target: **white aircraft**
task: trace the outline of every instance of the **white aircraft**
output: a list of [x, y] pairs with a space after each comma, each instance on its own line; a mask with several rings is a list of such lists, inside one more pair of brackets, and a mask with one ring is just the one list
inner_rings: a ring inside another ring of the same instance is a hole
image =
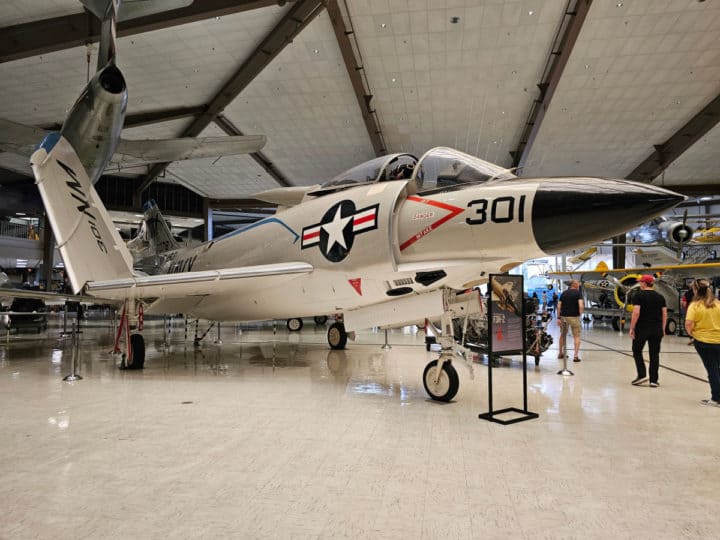
[[[115, 63], [115, 35], [111, 39], [103, 37], [99, 48], [97, 73], [80, 95], [63, 124], [61, 132], [66, 139], [71, 142], [91, 180], [95, 183], [105, 170], [116, 172], [122, 169], [153, 163], [252, 153], [261, 150], [267, 141], [265, 135], [255, 135], [169, 139], [161, 140], [130, 140], [119, 138], [124, 122], [128, 96], [124, 77]], [[37, 127], [30, 126], [0, 118], [0, 151], [8, 152], [30, 157], [38, 142], [52, 132]], [[131, 19], [192, 4], [192, 0], [150, 0], [141, 2], [131, 1], [123, 5], [120, 20]], [[110, 17], [110, 12], [117, 14], [120, 7], [120, 0], [81, 0], [85, 7], [103, 21], [102, 35], [107, 36], [114, 28], [115, 20]]]
[[[30, 161], [74, 291], [120, 301], [133, 314], [142, 304], [145, 313], [183, 313], [212, 320], [266, 320], [329, 313], [340, 317], [327, 331], [331, 348], [344, 348], [352, 331], [375, 326], [399, 326], [425, 319], [442, 320], [441, 355], [426, 366], [422, 381], [432, 398], [449, 402], [455, 395], [460, 381], [454, 367], [452, 318], [482, 309], [476, 293], [456, 298], [454, 292], [487, 281], [490, 273], [506, 272], [526, 260], [581, 247], [620, 233], [683, 201], [683, 196], [657, 187], [628, 181], [591, 178], [519, 178], [492, 164], [449, 148], [433, 148], [418, 160], [409, 154], [395, 154], [373, 159], [320, 186], [278, 189], [258, 196], [285, 205], [274, 215], [192, 249], [180, 250], [160, 275], [147, 276], [134, 273], [131, 255], [115, 229], [70, 138], [62, 132], [46, 137]], [[128, 353], [129, 367], [142, 367], [142, 338], [134, 334]], [[92, 161], [101, 169], [111, 156], [112, 143]], [[102, 99], [106, 89], [95, 88], [86, 99]], [[87, 132], [81, 137], [91, 139], [102, 134]], [[113, 3], [107, 16], [114, 21]], [[132, 360], [135, 343], [138, 355]]]

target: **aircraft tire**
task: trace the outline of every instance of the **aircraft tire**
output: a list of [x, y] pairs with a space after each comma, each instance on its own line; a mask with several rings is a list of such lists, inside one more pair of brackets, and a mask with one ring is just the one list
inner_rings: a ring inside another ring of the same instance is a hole
[[444, 362], [442, 368], [442, 372], [437, 383], [434, 380], [437, 369], [438, 360], [434, 360], [426, 365], [423, 375], [423, 383], [426, 391], [433, 400], [445, 402], [451, 401], [457, 393], [459, 388], [459, 378], [457, 372], [452, 364], [448, 362]]
[[620, 331], [620, 318], [618, 317], [612, 317], [611, 322], [612, 327], [614, 331]]
[[303, 327], [303, 322], [301, 318], [291, 318], [287, 320], [286, 325], [287, 329], [291, 332], [296, 332], [300, 331]]
[[325, 325], [328, 319], [328, 317], [326, 316], [315, 316], [314, 319], [315, 324], [318, 325]]
[[670, 318], [668, 318], [666, 324], [665, 331], [666, 335], [672, 335], [676, 334], [677, 328], [677, 324], [675, 320]]
[[345, 330], [344, 324], [339, 322], [334, 322], [329, 328], [327, 334], [328, 343], [332, 349], [338, 350], [345, 349], [347, 342], [347, 334]]
[[140, 334], [136, 333], [130, 335], [130, 345], [132, 349], [132, 363], [126, 369], [143, 369], [145, 360], [145, 346], [144, 337]]

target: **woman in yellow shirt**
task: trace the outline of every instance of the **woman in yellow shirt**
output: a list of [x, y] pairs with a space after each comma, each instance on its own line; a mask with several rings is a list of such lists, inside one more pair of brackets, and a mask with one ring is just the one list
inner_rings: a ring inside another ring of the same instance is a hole
[[686, 332], [694, 339], [695, 347], [706, 369], [711, 389], [711, 398], [701, 400], [701, 404], [720, 407], [720, 302], [715, 298], [709, 283], [707, 279], [696, 279], [692, 285], [694, 296], [688, 307], [685, 323]]

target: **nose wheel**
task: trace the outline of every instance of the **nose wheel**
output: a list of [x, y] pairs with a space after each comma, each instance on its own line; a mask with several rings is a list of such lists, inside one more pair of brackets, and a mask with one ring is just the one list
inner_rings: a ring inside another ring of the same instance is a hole
[[447, 402], [451, 401], [457, 393], [459, 388], [459, 377], [453, 365], [448, 361], [442, 361], [442, 365], [438, 366], [440, 360], [432, 360], [425, 368], [423, 375], [423, 383], [426, 391], [433, 400]]

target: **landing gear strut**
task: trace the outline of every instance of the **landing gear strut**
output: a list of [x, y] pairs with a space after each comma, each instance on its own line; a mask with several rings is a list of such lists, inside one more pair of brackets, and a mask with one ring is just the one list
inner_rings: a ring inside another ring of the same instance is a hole
[[456, 358], [464, 360], [472, 379], [474, 375], [472, 365], [467, 358], [468, 350], [462, 345], [457, 355], [455, 351], [455, 333], [453, 319], [462, 319], [462, 335], [466, 335], [469, 315], [485, 311], [482, 299], [477, 291], [461, 295], [456, 294], [449, 290], [444, 290], [443, 303], [445, 310], [441, 317], [441, 326], [442, 330], [438, 330], [430, 321], [426, 320], [426, 332], [433, 335], [426, 337], [426, 345], [429, 350], [431, 341], [441, 344], [440, 358], [427, 363], [423, 373], [423, 383], [426, 391], [433, 400], [445, 402], [451, 401], [456, 395], [459, 389], [459, 379], [458, 374], [451, 362]]
[[[143, 369], [145, 360], [145, 344], [143, 334], [135, 333], [130, 333], [130, 312], [126, 301], [123, 307], [120, 323], [117, 333], [113, 349], [113, 353], [121, 353], [120, 344], [123, 334], [125, 334], [125, 340], [126, 350], [122, 354], [120, 369]], [[133, 311], [137, 313], [137, 330], [142, 332], [144, 320], [142, 304], [136, 303]]]

